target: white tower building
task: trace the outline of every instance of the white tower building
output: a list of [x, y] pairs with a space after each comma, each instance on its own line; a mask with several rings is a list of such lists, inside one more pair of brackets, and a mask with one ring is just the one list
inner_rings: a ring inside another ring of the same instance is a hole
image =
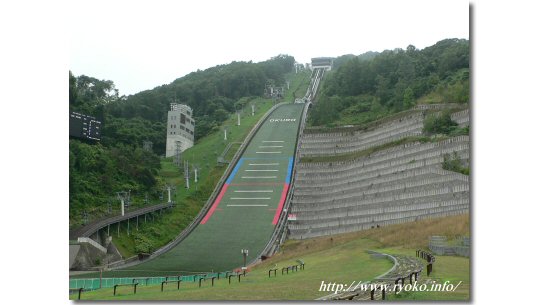
[[[171, 103], [170, 106], [170, 110], [168, 111], [167, 130], [166, 153], [166, 157], [176, 156], [178, 147], [180, 147], [181, 152], [193, 146], [194, 140], [194, 134], [195, 122], [193, 118], [192, 109], [188, 106], [183, 104]], [[178, 141], [180, 145], [177, 144]]]

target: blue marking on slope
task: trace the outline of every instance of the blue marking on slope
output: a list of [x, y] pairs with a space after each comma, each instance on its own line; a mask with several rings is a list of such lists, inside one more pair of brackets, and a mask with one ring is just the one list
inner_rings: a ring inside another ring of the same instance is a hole
[[233, 179], [241, 166], [244, 160], [243, 158], [239, 158], [241, 159], [239, 160], [234, 168], [234, 169], [228, 178], [225, 183], [228, 184], [230, 184]]
[[243, 159], [247, 160], [251, 160], [266, 159], [264, 160], [271, 159], [287, 159], [290, 157], [282, 156], [268, 156], [266, 157], [244, 157]]
[[289, 184], [290, 184], [291, 179], [292, 169], [293, 165], [294, 157], [289, 157], [289, 161], [287, 171], [286, 182], [284, 183]]

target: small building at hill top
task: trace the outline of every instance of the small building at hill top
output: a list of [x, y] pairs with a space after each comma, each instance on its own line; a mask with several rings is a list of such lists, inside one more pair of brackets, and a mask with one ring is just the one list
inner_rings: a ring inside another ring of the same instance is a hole
[[192, 109], [188, 106], [183, 104], [171, 103], [170, 106], [170, 110], [168, 111], [167, 128], [166, 157], [170, 157], [176, 155], [179, 149], [180, 153], [194, 145], [194, 136], [195, 120], [191, 117], [193, 117]]

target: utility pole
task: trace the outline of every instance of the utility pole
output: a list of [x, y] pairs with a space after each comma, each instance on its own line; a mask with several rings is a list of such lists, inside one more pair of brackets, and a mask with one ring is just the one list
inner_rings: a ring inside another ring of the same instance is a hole
[[[238, 120], [237, 125], [238, 126], [240, 126], [240, 112], [237, 107], [238, 106], [236, 103], [235, 108], [237, 115]], [[242, 105], [241, 107], [243, 107]]]
[[255, 105], [253, 104], [251, 104], [251, 115], [254, 116], [255, 112]]
[[196, 165], [193, 166], [194, 170], [194, 178], [195, 186], [195, 190], [197, 190], [198, 176], [198, 166]]
[[224, 127], [224, 139], [226, 142], [227, 138], [227, 127]]
[[88, 223], [88, 215], [87, 211], [84, 211], [83, 214], [83, 221], [85, 225]]
[[123, 192], [117, 192], [117, 196], [121, 203], [121, 215], [124, 216], [125, 214], [125, 210], [126, 200], [128, 205], [130, 194], [130, 189], [129, 192], [121, 191]]
[[176, 141], [176, 147], [175, 164], [179, 167], [180, 167], [181, 155], [181, 141]]
[[125, 205], [124, 198], [122, 197], [120, 198], [121, 204], [121, 215], [124, 216], [125, 214]]
[[172, 202], [171, 201], [171, 193], [172, 187], [169, 185], [167, 185], [166, 188], [167, 188], [168, 196], [168, 203]]
[[190, 188], [189, 183], [189, 169], [188, 160], [185, 160], [184, 163], [184, 170], [185, 186], [188, 190]]
[[152, 147], [153, 143], [150, 141], [143, 141], [143, 149], [149, 152], [152, 152]]

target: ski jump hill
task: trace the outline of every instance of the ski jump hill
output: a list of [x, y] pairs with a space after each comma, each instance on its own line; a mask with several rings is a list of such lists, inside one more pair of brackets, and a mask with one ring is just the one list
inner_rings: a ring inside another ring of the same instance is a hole
[[284, 104], [277, 107], [267, 116], [248, 144], [208, 210], [198, 224], [187, 237], [170, 250], [147, 262], [128, 268], [133, 271], [158, 271], [177, 275], [177, 272], [204, 272], [232, 270], [243, 265], [242, 249], [249, 249], [249, 259], [259, 256], [271, 238], [279, 219], [288, 193], [298, 135], [299, 125], [305, 104]]

